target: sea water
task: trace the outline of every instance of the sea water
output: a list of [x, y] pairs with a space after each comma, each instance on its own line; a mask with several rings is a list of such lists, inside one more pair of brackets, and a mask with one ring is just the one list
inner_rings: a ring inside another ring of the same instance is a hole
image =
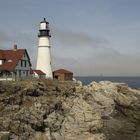
[[97, 82], [104, 81], [119, 82], [128, 84], [129, 87], [137, 89], [140, 89], [140, 77], [112, 77], [98, 76], [83, 76], [85, 77], [76, 76], [75, 78], [78, 80], [83, 81], [81, 82], [85, 85], [89, 85], [88, 84], [93, 81]]

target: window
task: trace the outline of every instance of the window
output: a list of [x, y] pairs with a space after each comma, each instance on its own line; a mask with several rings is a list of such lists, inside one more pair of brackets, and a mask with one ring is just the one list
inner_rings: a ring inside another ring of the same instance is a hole
[[21, 67], [23, 67], [23, 60], [21, 60]]
[[21, 67], [26, 67], [27, 64], [25, 60], [21, 60]]
[[26, 61], [24, 61], [25, 64], [24, 65], [26, 68]]

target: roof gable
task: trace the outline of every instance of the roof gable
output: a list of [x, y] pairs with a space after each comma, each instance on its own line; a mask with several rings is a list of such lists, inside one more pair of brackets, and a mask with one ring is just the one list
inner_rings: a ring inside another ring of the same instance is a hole
[[[32, 66], [31, 61], [30, 63], [30, 58], [26, 49], [25, 48], [24, 55], [25, 53], [29, 61], [29, 65]], [[23, 56], [23, 55], [22, 54], [22, 56]]]

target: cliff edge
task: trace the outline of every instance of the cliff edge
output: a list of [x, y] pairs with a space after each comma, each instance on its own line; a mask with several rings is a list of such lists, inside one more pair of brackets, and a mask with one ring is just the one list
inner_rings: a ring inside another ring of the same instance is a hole
[[0, 140], [140, 140], [140, 91], [138, 90], [132, 89], [123, 83], [112, 83], [108, 81], [103, 81], [98, 83], [94, 82], [91, 83], [87, 86], [83, 86], [81, 82], [68, 82], [45, 80], [34, 80], [30, 81], [10, 82], [0, 82]]

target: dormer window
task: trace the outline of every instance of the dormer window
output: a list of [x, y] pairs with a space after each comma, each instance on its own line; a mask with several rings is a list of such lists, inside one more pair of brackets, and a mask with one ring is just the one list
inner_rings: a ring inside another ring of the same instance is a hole
[[27, 63], [26, 64], [26, 60], [21, 60], [21, 67], [26, 67]]

